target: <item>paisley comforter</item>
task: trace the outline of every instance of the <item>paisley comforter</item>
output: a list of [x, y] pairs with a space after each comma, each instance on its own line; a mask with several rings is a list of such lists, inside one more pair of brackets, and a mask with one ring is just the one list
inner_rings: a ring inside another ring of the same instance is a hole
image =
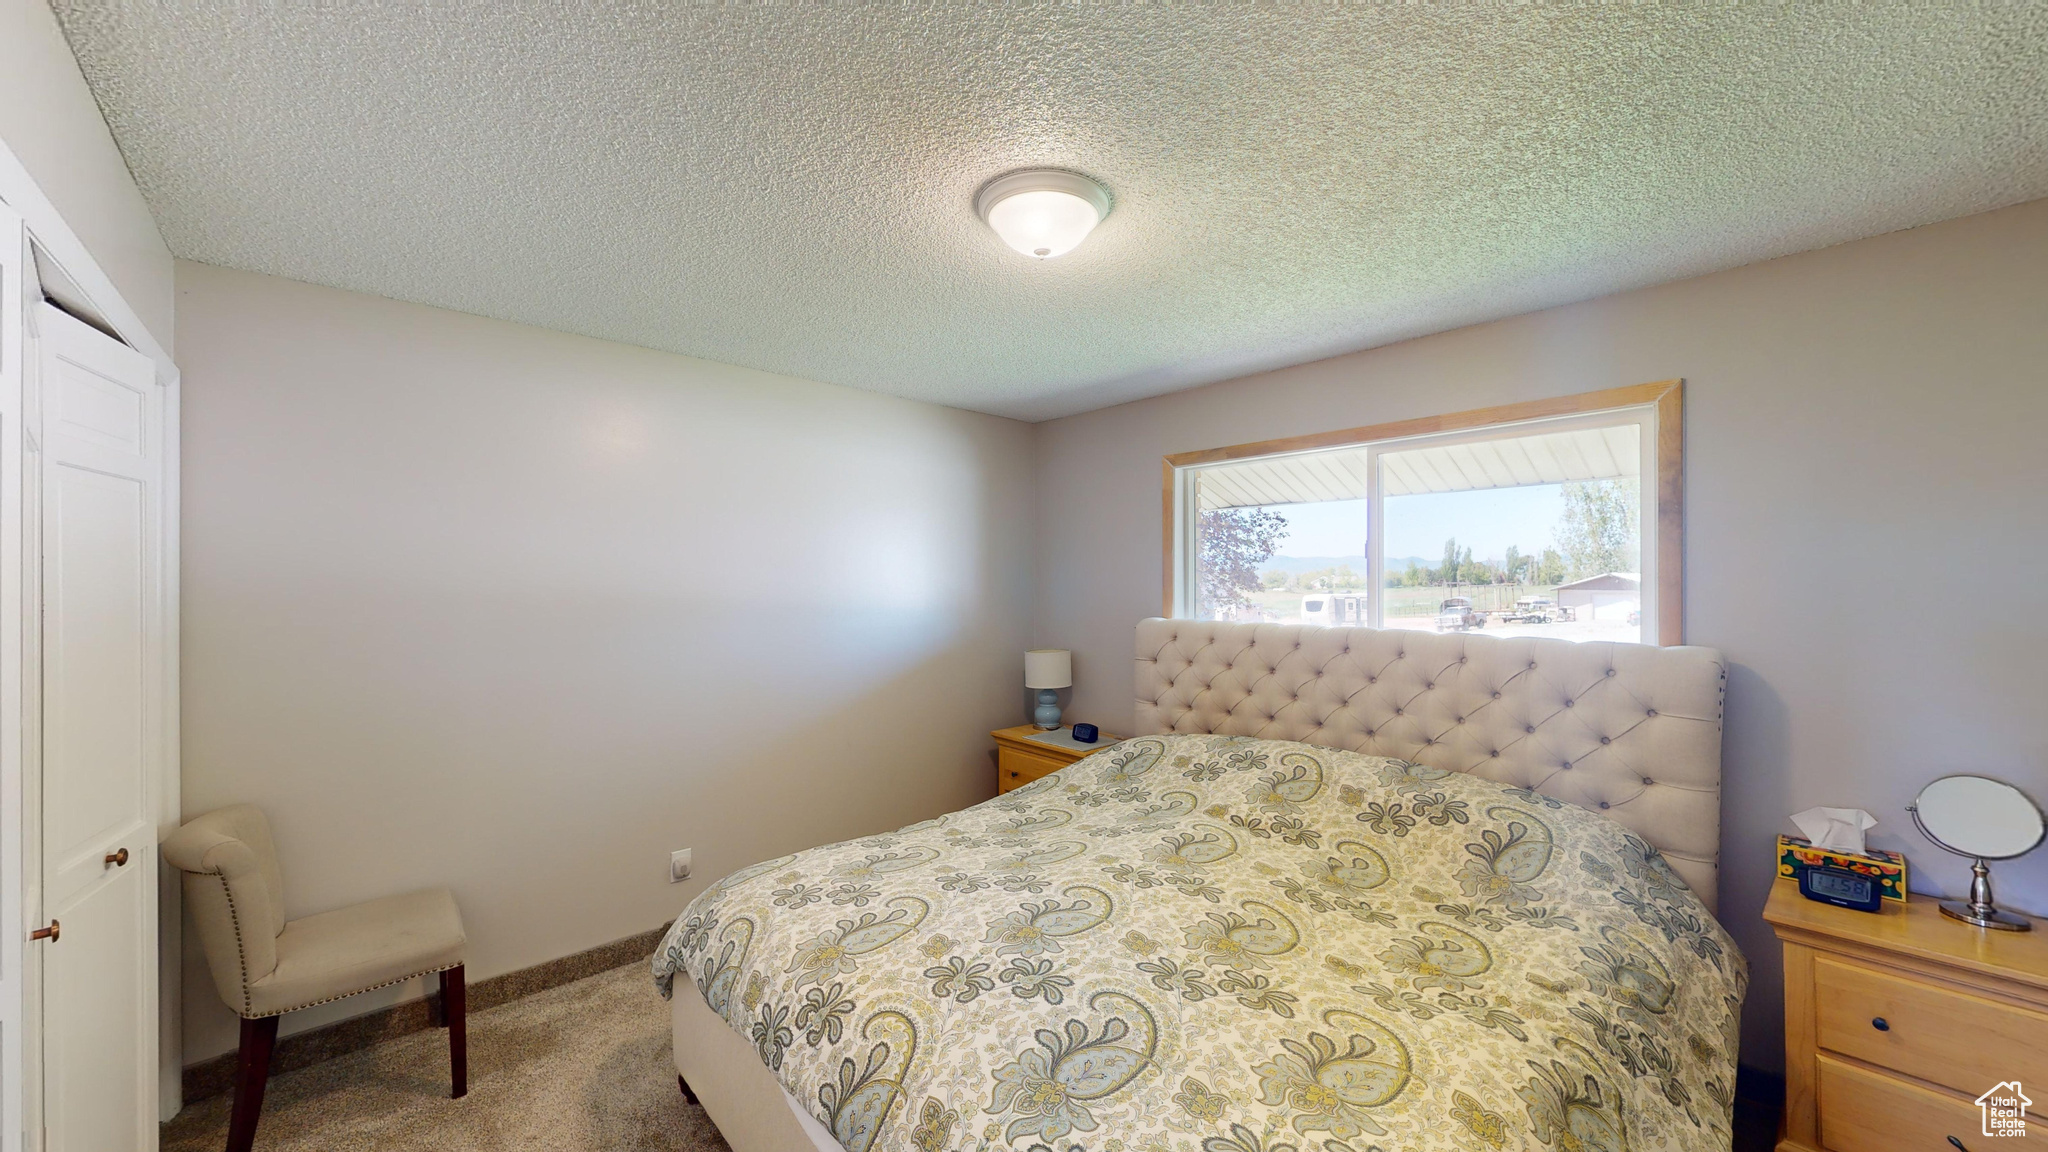
[[1296, 1152], [1727, 1149], [1744, 962], [1727, 935], [1650, 845], [1596, 813], [1457, 773], [1301, 744], [1211, 735], [1131, 739], [983, 805], [894, 832], [800, 853], [740, 870], [701, 894], [675, 923], [653, 964], [663, 994], [681, 973], [850, 1152]]

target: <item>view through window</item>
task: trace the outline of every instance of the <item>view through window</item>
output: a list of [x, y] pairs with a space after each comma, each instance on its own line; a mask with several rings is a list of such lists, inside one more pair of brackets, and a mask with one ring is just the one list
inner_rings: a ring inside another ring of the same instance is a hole
[[1192, 535], [1183, 611], [1202, 619], [1544, 635], [1576, 640], [1654, 641], [1655, 561], [1644, 549], [1655, 523], [1656, 475], [1652, 468], [1645, 505], [1645, 470], [1655, 452], [1653, 412], [1636, 408], [1585, 416], [1242, 459], [1184, 469], [1183, 540]]

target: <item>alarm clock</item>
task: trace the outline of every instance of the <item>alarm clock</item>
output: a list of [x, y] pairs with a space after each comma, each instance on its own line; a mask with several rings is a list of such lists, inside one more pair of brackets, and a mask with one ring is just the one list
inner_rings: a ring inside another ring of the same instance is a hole
[[1808, 865], [1800, 871], [1798, 879], [1799, 892], [1807, 899], [1865, 912], [1878, 912], [1882, 901], [1882, 892], [1878, 879], [1852, 871], [1820, 865]]
[[1073, 726], [1072, 733], [1074, 740], [1080, 743], [1089, 744], [1095, 743], [1099, 737], [1099, 729], [1094, 724], [1078, 723]]

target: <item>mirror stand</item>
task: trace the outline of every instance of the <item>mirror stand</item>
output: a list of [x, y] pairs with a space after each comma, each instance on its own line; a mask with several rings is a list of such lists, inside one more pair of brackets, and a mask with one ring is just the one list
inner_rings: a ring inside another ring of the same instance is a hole
[[1986, 858], [1954, 847], [1932, 832], [1923, 818], [1917, 801], [1905, 807], [1917, 828], [1929, 841], [1943, 850], [1972, 860], [1972, 876], [1968, 900], [1941, 900], [1938, 906], [1944, 915], [1980, 928], [2008, 931], [2030, 931], [2033, 925], [2030, 919], [1996, 907]]
[[2011, 931], [2027, 931], [2033, 927], [2030, 920], [1995, 907], [1987, 862], [1981, 858], [1973, 858], [1972, 875], [1968, 900], [1943, 900], [1938, 905], [1945, 915], [1981, 928]]

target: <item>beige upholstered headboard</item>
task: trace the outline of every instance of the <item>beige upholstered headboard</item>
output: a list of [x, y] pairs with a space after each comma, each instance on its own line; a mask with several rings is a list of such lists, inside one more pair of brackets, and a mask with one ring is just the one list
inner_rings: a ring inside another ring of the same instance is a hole
[[1716, 908], [1724, 666], [1716, 649], [1376, 629], [1205, 622], [1154, 618], [1140, 622], [1136, 634], [1137, 734], [1214, 733], [1299, 741], [1465, 772], [1601, 811], [1656, 846], [1711, 910]]

